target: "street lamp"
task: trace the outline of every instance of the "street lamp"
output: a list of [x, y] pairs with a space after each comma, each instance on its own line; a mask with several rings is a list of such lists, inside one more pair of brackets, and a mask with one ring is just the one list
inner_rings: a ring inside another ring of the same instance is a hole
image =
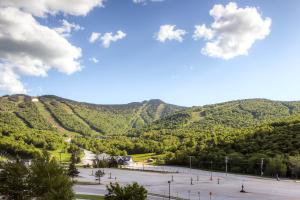
[[264, 158], [261, 158], [261, 176], [263, 176], [263, 168], [264, 162]]
[[210, 168], [211, 173], [210, 180], [212, 181], [213, 180], [212, 175], [212, 167], [213, 161], [212, 160], [210, 161], [211, 169]]
[[170, 189], [171, 181], [168, 181], [169, 187], [169, 200], [171, 199]]
[[189, 156], [189, 161], [190, 167], [190, 171], [191, 173], [192, 163], [192, 156]]
[[226, 171], [226, 175], [227, 177], [228, 169], [228, 156], [225, 157]]

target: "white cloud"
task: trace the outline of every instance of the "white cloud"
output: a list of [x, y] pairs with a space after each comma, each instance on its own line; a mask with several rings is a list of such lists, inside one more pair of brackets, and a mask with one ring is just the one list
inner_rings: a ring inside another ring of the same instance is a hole
[[62, 13], [67, 14], [78, 16], [84, 16], [88, 14], [93, 8], [98, 7], [103, 7], [104, 5], [104, 1], [106, 0], [1, 0], [0, 2], [0, 6], [8, 6], [22, 9], [23, 11], [28, 12], [35, 16], [44, 17], [48, 14], [54, 15], [58, 13]]
[[96, 42], [99, 38], [101, 34], [96, 32], [92, 32], [89, 38], [89, 42], [92, 43]]
[[89, 59], [91, 61], [95, 63], [98, 63], [99, 61], [97, 58], [93, 57]]
[[197, 26], [193, 36], [194, 39], [197, 40], [204, 37], [207, 41], [204, 48], [202, 48], [202, 54], [209, 56], [214, 57], [225, 59], [230, 59], [240, 55], [247, 55], [249, 50], [255, 41], [264, 39], [270, 33], [271, 21], [268, 17], [264, 19], [259, 12], [255, 7], [238, 8], [236, 3], [231, 2], [225, 6], [221, 5], [216, 5], [210, 10], [210, 14], [214, 19], [214, 21], [208, 29], [205, 25]]
[[147, 0], [133, 0], [133, 3], [140, 4], [146, 3]]
[[183, 41], [183, 37], [187, 32], [184, 30], [180, 29], [176, 29], [176, 26], [174, 25], [162, 25], [160, 28], [159, 32], [155, 35], [157, 41], [164, 42], [168, 40], [173, 40], [181, 42]]
[[108, 48], [109, 48], [111, 43], [125, 38], [126, 37], [126, 33], [122, 32], [124, 31], [119, 30], [116, 34], [111, 33], [113, 32], [105, 33], [100, 39], [102, 42], [103, 47]]
[[133, 3], [138, 4], [143, 4], [144, 5], [148, 3], [146, 2], [162, 2], [165, 0], [133, 0]]
[[12, 69], [9, 65], [3, 64], [0, 63], [0, 91], [7, 91], [7, 92], [12, 94], [21, 93], [27, 93], [27, 91], [23, 85], [20, 80], [20, 78]]
[[60, 27], [55, 28], [54, 30], [63, 36], [67, 37], [70, 36], [70, 35], [73, 30], [75, 31], [84, 30], [84, 28], [77, 24], [68, 22], [68, 21], [64, 19], [60, 22], [62, 22], [62, 26]]
[[196, 25], [195, 27], [195, 31], [193, 37], [196, 40], [200, 40], [198, 39], [204, 38], [208, 40], [208, 39], [212, 39], [214, 35], [214, 33], [212, 29], [208, 28], [207, 28], [205, 24], [201, 25]]
[[71, 74], [77, 71], [80, 71], [82, 67], [79, 62], [79, 58], [81, 57], [81, 49], [76, 47], [71, 44], [61, 35], [54, 30], [40, 24], [31, 14], [12, 7], [0, 7], [0, 57], [1, 69], [0, 78], [0, 89], [8, 92], [9, 93], [25, 93], [26, 90], [20, 81], [20, 77], [24, 75], [31, 76], [47, 76], [47, 72], [51, 69], [55, 69], [66, 74]]

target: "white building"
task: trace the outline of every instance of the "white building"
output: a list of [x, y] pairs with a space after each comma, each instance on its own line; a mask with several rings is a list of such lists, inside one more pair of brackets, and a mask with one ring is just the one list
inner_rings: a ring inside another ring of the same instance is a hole
[[31, 101], [32, 99], [32, 102], [39, 102], [39, 99], [36, 97], [32, 97]]

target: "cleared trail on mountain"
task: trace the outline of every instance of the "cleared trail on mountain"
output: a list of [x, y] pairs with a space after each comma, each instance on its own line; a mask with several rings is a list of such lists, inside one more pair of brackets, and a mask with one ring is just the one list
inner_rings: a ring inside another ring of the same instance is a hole
[[44, 104], [39, 101], [40, 102], [35, 102], [35, 104], [37, 107], [41, 115], [54, 127], [60, 132], [63, 133], [71, 133], [71, 132], [67, 130], [59, 124], [56, 120], [48, 110]]
[[131, 119], [128, 126], [124, 129], [123, 133], [125, 133], [132, 128], [138, 119], [139, 117], [140, 119], [141, 114], [143, 111], [147, 106], [147, 105], [145, 102], [138, 110]]
[[98, 134], [102, 134], [102, 132], [92, 125], [91, 125], [81, 116], [75, 111], [74, 110], [70, 105], [64, 102], [62, 103], [65, 105], [68, 112], [74, 115], [74, 118], [84, 124], [88, 127], [93, 131]]

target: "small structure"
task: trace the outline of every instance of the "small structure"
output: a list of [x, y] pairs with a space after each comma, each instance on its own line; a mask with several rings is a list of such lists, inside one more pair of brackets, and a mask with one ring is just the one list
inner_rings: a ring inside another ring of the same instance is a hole
[[31, 101], [34, 102], [39, 102], [39, 99], [36, 97], [32, 97]]
[[110, 161], [113, 159], [113, 160], [117, 161], [118, 164], [123, 165], [133, 165], [134, 163], [134, 162], [131, 156], [112, 156], [108, 154], [104, 153], [102, 153], [97, 155], [96, 154], [96, 159], [98, 160], [105, 161], [109, 162]]
[[126, 165], [132, 165], [134, 162], [131, 156], [123, 156], [123, 164]]
[[149, 163], [155, 162], [154, 161], [154, 159], [150, 158], [146, 161]]
[[25, 166], [27, 166], [28, 167], [32, 165], [32, 159], [23, 159], [22, 161], [24, 162]]
[[105, 153], [100, 153], [102, 154], [96, 155], [96, 159], [106, 161], [110, 161], [108, 160], [112, 157], [110, 155]]

